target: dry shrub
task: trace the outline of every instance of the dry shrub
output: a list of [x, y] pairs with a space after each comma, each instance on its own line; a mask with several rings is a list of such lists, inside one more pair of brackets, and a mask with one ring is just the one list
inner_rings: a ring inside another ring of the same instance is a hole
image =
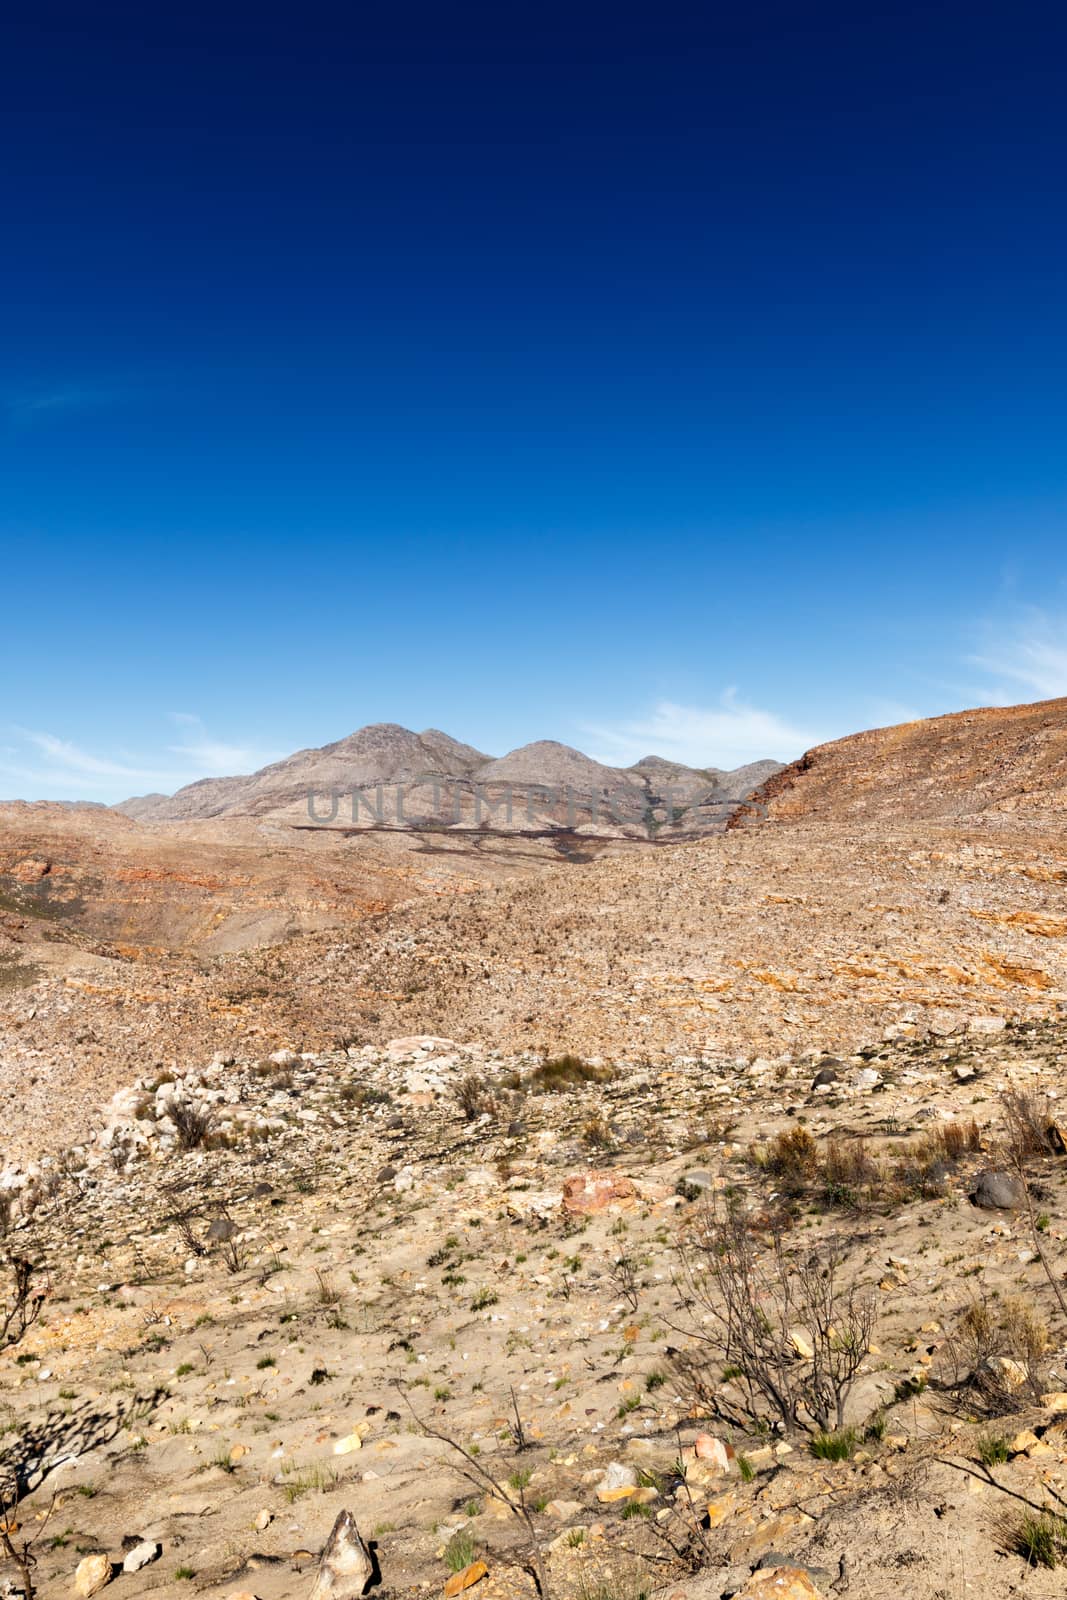
[[181, 1098], [173, 1101], [168, 1109], [168, 1114], [176, 1128], [179, 1148], [186, 1152], [195, 1149], [203, 1145], [213, 1126], [214, 1114], [211, 1107], [186, 1098]]
[[463, 1115], [467, 1121], [473, 1121], [485, 1114], [495, 1116], [499, 1109], [498, 1102], [491, 1083], [482, 1075], [471, 1072], [462, 1079], [456, 1088], [456, 1097]]
[[799, 1193], [808, 1187], [816, 1177], [819, 1159], [817, 1142], [805, 1128], [799, 1126], [780, 1132], [765, 1146], [754, 1145], [750, 1147], [749, 1156], [756, 1164], [775, 1177], [789, 1193]]
[[[843, 1243], [833, 1238], [817, 1249], [786, 1250], [784, 1233], [777, 1229], [763, 1240], [753, 1232], [750, 1218], [736, 1202], [718, 1200], [705, 1206], [679, 1242], [680, 1271], [676, 1283], [691, 1345], [673, 1356], [683, 1381], [687, 1381], [700, 1403], [725, 1420], [748, 1429], [761, 1429], [774, 1422], [789, 1430], [838, 1431], [844, 1426], [846, 1403], [869, 1346], [876, 1318], [875, 1299], [847, 1268]], [[812, 1353], [802, 1355], [794, 1334], [802, 1328]], [[722, 1373], [731, 1373], [730, 1385], [723, 1387]]]
[[1047, 1098], [1034, 1092], [1014, 1090], [1003, 1095], [1001, 1103], [1006, 1135], [1012, 1158], [1018, 1167], [1026, 1159], [1049, 1155], [1052, 1148], [1051, 1135], [1053, 1120]]
[[582, 1140], [586, 1146], [594, 1149], [609, 1150], [613, 1148], [614, 1142], [610, 1127], [602, 1115], [598, 1114], [587, 1119], [582, 1128]]

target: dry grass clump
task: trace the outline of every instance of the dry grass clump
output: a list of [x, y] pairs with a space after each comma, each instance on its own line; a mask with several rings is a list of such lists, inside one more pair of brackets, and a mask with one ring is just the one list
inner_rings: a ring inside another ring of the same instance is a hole
[[857, 1208], [867, 1205], [896, 1205], [916, 1195], [931, 1199], [945, 1195], [953, 1169], [962, 1158], [981, 1149], [981, 1132], [973, 1119], [950, 1121], [927, 1131], [916, 1142], [881, 1153], [874, 1150], [867, 1139], [831, 1136], [822, 1152], [815, 1138], [802, 1125], [780, 1132], [766, 1144], [751, 1144], [748, 1158], [762, 1171], [775, 1178], [783, 1192], [794, 1200], [804, 1196], [830, 1207]]
[[1050, 1347], [1049, 1329], [1030, 1304], [1019, 1297], [997, 1298], [986, 1296], [971, 1302], [960, 1315], [942, 1353], [937, 1375], [938, 1386], [968, 1398], [968, 1404], [979, 1403], [990, 1415], [1003, 1415], [1019, 1409], [1020, 1405], [1037, 1402], [1048, 1383], [1044, 1359]]
[[585, 1061], [579, 1056], [567, 1053], [544, 1061], [516, 1086], [527, 1092], [536, 1094], [568, 1092], [586, 1086], [607, 1083], [615, 1077], [615, 1070], [610, 1066], [595, 1066]]
[[214, 1122], [214, 1112], [210, 1106], [200, 1104], [190, 1099], [182, 1098], [173, 1100], [168, 1109], [168, 1114], [176, 1129], [179, 1148], [185, 1152], [199, 1148], [204, 1144], [212, 1130]]
[[497, 1116], [500, 1108], [499, 1101], [492, 1085], [483, 1075], [471, 1071], [457, 1084], [456, 1097], [462, 1114], [467, 1121], [474, 1121], [483, 1115]]
[[1030, 1566], [1053, 1569], [1062, 1564], [1067, 1554], [1067, 1522], [1062, 1515], [1051, 1511], [1028, 1508], [1021, 1512], [1008, 1512], [1001, 1520], [998, 1531], [1001, 1547], [1007, 1553], [1022, 1556]]
[[1001, 1097], [1001, 1106], [1009, 1148], [1017, 1165], [1027, 1159], [1063, 1153], [1063, 1136], [1052, 1115], [1049, 1101], [1045, 1096], [1025, 1091], [1011, 1091]]

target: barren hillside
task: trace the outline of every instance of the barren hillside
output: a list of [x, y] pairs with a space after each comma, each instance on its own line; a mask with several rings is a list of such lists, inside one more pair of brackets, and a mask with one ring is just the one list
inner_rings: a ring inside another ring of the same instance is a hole
[[[772, 775], [754, 795], [774, 820], [803, 820], [892, 822], [933, 818], [971, 817], [988, 812], [1035, 812], [1051, 820], [1067, 811], [1067, 698], [1014, 707], [981, 709], [864, 732], [812, 749], [798, 761]], [[763, 819], [761, 808], [739, 814], [730, 825], [743, 826]]]

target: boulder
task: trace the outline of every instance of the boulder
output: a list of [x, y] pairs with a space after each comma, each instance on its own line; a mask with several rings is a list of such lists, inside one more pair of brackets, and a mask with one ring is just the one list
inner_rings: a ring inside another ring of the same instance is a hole
[[84, 1557], [76, 1569], [74, 1583], [76, 1593], [85, 1600], [101, 1591], [114, 1577], [114, 1568], [106, 1554], [96, 1553]]
[[637, 1203], [638, 1191], [633, 1181], [623, 1175], [605, 1171], [588, 1171], [573, 1176], [565, 1180], [562, 1199], [562, 1208], [566, 1213], [584, 1215], [596, 1214], [612, 1208], [630, 1209]]
[[984, 1209], [1017, 1209], [1025, 1203], [1025, 1194], [1020, 1179], [1010, 1172], [987, 1169], [977, 1175], [974, 1188], [970, 1198], [975, 1205]]
[[353, 1514], [345, 1509], [338, 1515], [326, 1544], [309, 1600], [357, 1600], [365, 1591], [373, 1575], [373, 1563], [369, 1552], [360, 1535]]

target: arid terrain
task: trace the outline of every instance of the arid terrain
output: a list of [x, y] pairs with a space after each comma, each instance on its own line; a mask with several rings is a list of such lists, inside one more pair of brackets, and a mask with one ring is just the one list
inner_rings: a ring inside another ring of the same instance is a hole
[[[880, 729], [813, 750], [698, 825], [685, 809], [638, 831], [539, 813], [535, 827], [310, 827], [296, 817], [309, 766], [113, 808], [14, 803], [0, 808], [0, 1224], [4, 1230], [0, 1386], [8, 1593], [251, 1596], [460, 1593], [567, 1600], [967, 1597], [1061, 1593], [1067, 1542], [1067, 1239], [1067, 700]], [[486, 757], [448, 739], [428, 752], [473, 784], [577, 771], [568, 754], [485, 774]], [[389, 731], [390, 782], [425, 774], [426, 748], [397, 752]], [[366, 1569], [358, 1546], [326, 1548], [344, 1510], [370, 1549]], [[628, 779], [649, 806], [660, 793], [642, 762]], [[308, 755], [327, 789], [339, 745]], [[729, 776], [703, 768], [693, 805]]]

